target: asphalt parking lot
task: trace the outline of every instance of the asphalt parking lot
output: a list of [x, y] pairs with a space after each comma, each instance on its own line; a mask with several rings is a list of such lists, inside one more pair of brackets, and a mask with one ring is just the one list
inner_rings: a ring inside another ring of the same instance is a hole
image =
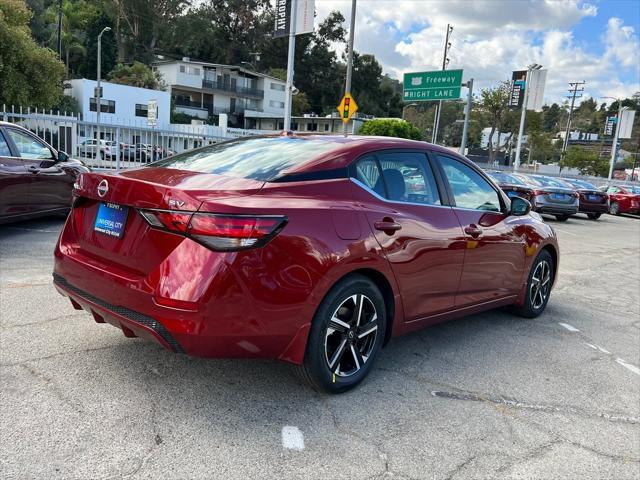
[[597, 223], [578, 216], [565, 223], [552, 222], [560, 238], [561, 262], [559, 279], [544, 316], [528, 321], [499, 310], [440, 325], [390, 342], [369, 378], [356, 390], [336, 397], [317, 394], [299, 382], [287, 365], [271, 361], [203, 360], [169, 353], [158, 345], [124, 337], [118, 329], [95, 323], [87, 313], [74, 311], [68, 301], [57, 294], [51, 283], [52, 250], [63, 220], [49, 219], [0, 227], [0, 474], [2, 478], [77, 479], [138, 478], [190, 479], [195, 478], [301, 478], [540, 479], [638, 479], [640, 473], [640, 218], [603, 216]]

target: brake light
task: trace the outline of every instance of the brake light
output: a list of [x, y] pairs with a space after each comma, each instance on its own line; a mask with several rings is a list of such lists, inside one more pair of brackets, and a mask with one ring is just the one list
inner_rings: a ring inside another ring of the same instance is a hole
[[216, 251], [235, 251], [263, 246], [282, 230], [286, 224], [287, 220], [284, 216], [236, 215], [183, 212], [160, 210], [138, 210], [150, 226], [184, 235]]
[[533, 193], [534, 196], [542, 195], [546, 195], [550, 194], [550, 192], [542, 190], [534, 190]]

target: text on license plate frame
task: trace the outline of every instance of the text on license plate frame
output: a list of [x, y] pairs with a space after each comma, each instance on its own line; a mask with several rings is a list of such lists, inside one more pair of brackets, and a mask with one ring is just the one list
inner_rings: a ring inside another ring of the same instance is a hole
[[553, 193], [551, 196], [552, 199], [557, 200], [563, 201], [566, 200], [566, 195], [562, 193]]
[[119, 239], [123, 236], [128, 216], [129, 207], [111, 203], [100, 203], [94, 224], [94, 231], [104, 235]]

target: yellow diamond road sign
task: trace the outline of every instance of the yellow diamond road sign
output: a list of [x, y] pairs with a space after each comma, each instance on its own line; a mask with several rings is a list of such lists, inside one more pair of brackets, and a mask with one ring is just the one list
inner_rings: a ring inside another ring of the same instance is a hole
[[358, 109], [357, 103], [350, 93], [346, 93], [342, 99], [337, 109], [343, 122], [347, 123], [349, 120], [355, 113]]

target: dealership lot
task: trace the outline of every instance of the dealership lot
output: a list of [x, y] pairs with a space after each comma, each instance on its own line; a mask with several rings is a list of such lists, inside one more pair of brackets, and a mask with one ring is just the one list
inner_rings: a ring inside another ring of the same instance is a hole
[[524, 320], [501, 310], [473, 316], [394, 340], [385, 348], [372, 374], [359, 388], [340, 396], [318, 395], [297, 380], [287, 365], [272, 361], [204, 360], [169, 353], [156, 344], [124, 337], [116, 328], [95, 323], [87, 313], [74, 311], [68, 301], [56, 293], [51, 283], [52, 249], [63, 221], [55, 219], [0, 226], [0, 470], [4, 478], [366, 478], [392, 476], [400, 478], [593, 478], [632, 479], [640, 475], [640, 218], [605, 216], [594, 222], [580, 216], [563, 223], [551, 222], [558, 233], [561, 251], [560, 276], [545, 315], [535, 320]]

